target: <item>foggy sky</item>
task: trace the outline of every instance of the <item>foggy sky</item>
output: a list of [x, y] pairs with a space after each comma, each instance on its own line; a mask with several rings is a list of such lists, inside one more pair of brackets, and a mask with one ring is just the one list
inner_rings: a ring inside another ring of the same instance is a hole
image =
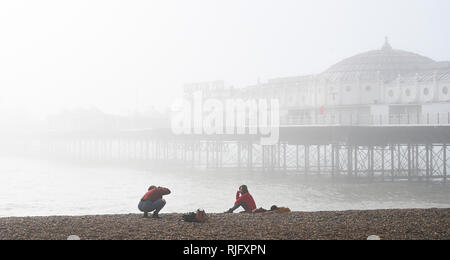
[[263, 81], [269, 78], [319, 73], [340, 60], [358, 53], [379, 48], [383, 45], [385, 36], [389, 36], [392, 47], [418, 53], [437, 60], [450, 60], [450, 43], [449, 26], [450, 0], [316, 0], [312, 1], [286, 0], [234, 0], [220, 1], [204, 0], [118, 1], [91, 1], [0, 1], [0, 114], [18, 112], [39, 117], [65, 109], [94, 106], [107, 112], [124, 114], [137, 108], [142, 111], [153, 106], [164, 107], [180, 89], [184, 83], [212, 80], [224, 80], [231, 85], [242, 87], [256, 82], [259, 77]]

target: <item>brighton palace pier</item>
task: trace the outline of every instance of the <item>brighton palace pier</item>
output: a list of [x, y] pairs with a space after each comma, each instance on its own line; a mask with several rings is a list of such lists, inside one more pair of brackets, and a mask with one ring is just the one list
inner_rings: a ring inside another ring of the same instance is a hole
[[281, 122], [287, 125], [340, 124], [437, 124], [442, 121], [449, 122], [450, 104], [450, 61], [444, 62], [437, 62], [429, 58], [410, 52], [393, 49], [386, 38], [385, 43], [380, 49], [366, 52], [346, 59], [332, 66], [322, 74], [272, 79], [267, 82], [244, 88], [234, 88], [226, 87], [222, 82], [186, 85], [185, 91], [187, 95], [196, 91], [202, 91], [206, 97], [220, 98], [275, 98], [279, 100], [281, 105]]
[[60, 159], [88, 161], [103, 161], [107, 163], [128, 163], [156, 167], [160, 170], [178, 170], [245, 171], [274, 174], [286, 172], [308, 176], [330, 176], [334, 178], [358, 180], [447, 182], [447, 171], [450, 161], [450, 62], [436, 62], [429, 58], [409, 52], [393, 49], [387, 40], [382, 48], [357, 55], [344, 60], [317, 75], [273, 79], [265, 83], [243, 88], [230, 88], [219, 82], [185, 85], [185, 97], [202, 90], [204, 98], [230, 99], [279, 98], [281, 107], [279, 141], [273, 145], [261, 145], [259, 135], [224, 134], [220, 135], [193, 134], [175, 135], [169, 128], [135, 129], [112, 129], [105, 131], [49, 131], [37, 137], [30, 137], [30, 142], [19, 147], [38, 147], [38, 154]]

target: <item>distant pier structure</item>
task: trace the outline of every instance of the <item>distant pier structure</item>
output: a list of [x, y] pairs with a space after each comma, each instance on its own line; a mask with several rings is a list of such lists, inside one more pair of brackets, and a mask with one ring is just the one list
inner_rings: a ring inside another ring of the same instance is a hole
[[27, 144], [42, 154], [63, 158], [98, 161], [127, 161], [166, 168], [248, 171], [289, 172], [307, 175], [327, 175], [339, 178], [362, 178], [387, 181], [405, 180], [410, 181], [428, 181], [439, 180], [447, 183], [450, 157], [450, 62], [438, 62], [415, 53], [393, 49], [387, 38], [382, 48], [356, 55], [339, 62], [321, 74], [273, 79], [243, 88], [227, 87], [223, 81], [185, 85], [184, 97], [189, 100], [195, 99], [196, 93], [202, 92], [202, 98], [223, 101], [234, 99], [278, 99], [280, 104], [280, 139], [275, 145], [260, 146], [260, 135], [174, 135], [169, 127], [131, 130], [105, 129], [97, 132], [80, 130], [76, 127], [44, 132], [38, 137], [31, 137]]
[[173, 135], [170, 129], [136, 130], [103, 133], [49, 133], [41, 135], [39, 141], [35, 141], [35, 147], [39, 147], [39, 154], [45, 154], [57, 158], [86, 161], [125, 162], [139, 163], [152, 167], [161, 167], [167, 169], [189, 169], [226, 171], [289, 172], [307, 175], [326, 175], [334, 177], [361, 178], [384, 181], [406, 180], [411, 181], [426, 181], [439, 180], [447, 183], [450, 161], [450, 125], [402, 125], [380, 126], [327, 126], [281, 126], [280, 131], [280, 139], [277, 144], [266, 146], [260, 145], [259, 137], [254, 135]]

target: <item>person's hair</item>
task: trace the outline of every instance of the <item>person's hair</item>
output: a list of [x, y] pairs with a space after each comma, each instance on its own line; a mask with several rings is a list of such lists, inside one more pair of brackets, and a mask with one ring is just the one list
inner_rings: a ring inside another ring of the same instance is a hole
[[241, 185], [239, 189], [243, 189], [242, 190], [243, 193], [247, 193], [248, 191], [248, 187], [245, 185]]
[[151, 185], [148, 189], [149, 191], [157, 187], [153, 185]]

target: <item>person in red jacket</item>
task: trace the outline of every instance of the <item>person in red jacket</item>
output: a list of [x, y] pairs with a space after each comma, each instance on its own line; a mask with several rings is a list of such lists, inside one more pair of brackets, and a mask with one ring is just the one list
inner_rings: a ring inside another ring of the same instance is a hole
[[148, 213], [154, 211], [153, 216], [153, 218], [160, 218], [158, 214], [159, 214], [160, 210], [165, 206], [166, 202], [162, 197], [162, 196], [170, 194], [172, 192], [168, 189], [163, 187], [158, 187], [151, 185], [145, 195], [142, 197], [140, 203], [139, 201], [138, 209], [143, 212], [144, 212], [144, 218], [148, 218]]
[[242, 184], [236, 194], [236, 200], [234, 206], [224, 213], [233, 213], [237, 208], [242, 207], [243, 207], [246, 213], [252, 213], [256, 208], [256, 204], [253, 198], [249, 192], [247, 186]]

